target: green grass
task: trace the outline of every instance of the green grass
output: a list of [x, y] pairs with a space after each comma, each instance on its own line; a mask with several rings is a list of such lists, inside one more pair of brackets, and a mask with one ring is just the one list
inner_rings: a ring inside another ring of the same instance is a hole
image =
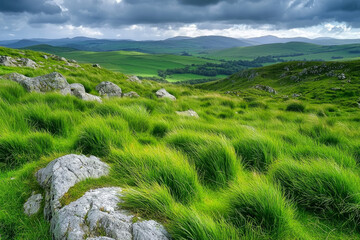
[[[50, 226], [44, 219], [42, 212], [30, 218], [23, 214], [23, 204], [33, 191], [43, 193], [35, 178], [35, 172], [57, 157], [72, 153], [95, 154], [111, 166], [110, 175], [97, 180], [91, 179], [76, 184], [61, 200], [61, 204], [67, 204], [82, 196], [89, 189], [107, 186], [119, 186], [125, 190], [122, 207], [129, 209], [138, 217], [155, 219], [163, 223], [174, 239], [354, 239], [360, 238], [359, 221], [359, 209], [360, 111], [356, 103], [358, 96], [359, 62], [325, 63], [329, 67], [345, 66], [337, 72], [345, 72], [352, 82], [343, 81], [326, 75], [327, 71], [317, 74], [309, 74], [300, 82], [291, 81], [291, 76], [323, 64], [316, 62], [305, 63], [299, 62], [285, 63], [253, 70], [259, 73], [251, 80], [249, 74], [239, 73], [226, 80], [199, 86], [174, 85], [144, 80], [142, 84], [129, 82], [123, 74], [95, 68], [88, 64], [81, 64], [81, 68], [64, 69], [63, 63], [52, 59], [44, 60], [41, 53], [24, 50], [26, 57], [43, 62], [43, 67], [36, 69], [9, 67], [0, 67], [0, 75], [17, 72], [30, 76], [36, 76], [59, 70], [71, 83], [79, 82], [85, 85], [87, 92], [97, 94], [95, 86], [105, 79], [119, 85], [125, 92], [136, 91], [142, 97], [135, 99], [123, 98], [103, 99], [103, 103], [82, 101], [72, 96], [63, 96], [57, 93], [28, 93], [17, 83], [0, 78], [0, 239], [51, 239]], [[176, 96], [177, 100], [158, 99], [154, 92], [163, 87]], [[257, 84], [273, 86], [279, 93], [274, 95], [251, 88]], [[175, 111], [184, 111], [194, 109], [201, 118], [178, 116]], [[16, 50], [0, 48], [0, 55], [23, 56]], [[301, 97], [290, 101], [292, 93], [301, 93]], [[279, 78], [284, 72], [289, 72], [287, 78]], [[343, 90], [330, 90], [340, 86]], [[225, 95], [224, 91], [237, 91]]]

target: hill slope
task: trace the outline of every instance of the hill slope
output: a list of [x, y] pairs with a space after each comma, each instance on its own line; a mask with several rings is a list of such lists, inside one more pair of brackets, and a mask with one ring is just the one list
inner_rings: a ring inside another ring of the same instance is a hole
[[[173, 239], [315, 239], [358, 239], [360, 235], [358, 224], [360, 217], [360, 184], [359, 165], [360, 157], [359, 108], [350, 105], [344, 106], [343, 96], [331, 103], [321, 101], [317, 104], [306, 96], [318, 89], [316, 84], [324, 81], [321, 69], [338, 71], [352, 78], [350, 84], [358, 84], [358, 76], [355, 72], [359, 62], [344, 63], [343, 67], [326, 62], [326, 68], [319, 63], [288, 63], [253, 70], [255, 74], [241, 73], [214, 85], [204, 85], [216, 91], [199, 90], [195, 88], [147, 81], [136, 83], [129, 81], [125, 75], [85, 64], [75, 66], [54, 58], [45, 59], [41, 53], [31, 51], [0, 48], [0, 54], [18, 58], [28, 58], [38, 63], [39, 68], [0, 66], [0, 75], [16, 72], [33, 77], [56, 71], [64, 75], [69, 83], [82, 83], [88, 93], [99, 95], [96, 86], [103, 81], [110, 81], [122, 88], [123, 92], [136, 91], [142, 97], [138, 98], [119, 97], [111, 98], [103, 97], [102, 103], [82, 100], [73, 96], [50, 92], [44, 93], [28, 92], [17, 82], [6, 80], [6, 76], [0, 79], [0, 227], [1, 239], [51, 239], [50, 223], [44, 220], [43, 210], [29, 218], [23, 213], [23, 205], [33, 192], [44, 195], [44, 189], [40, 187], [35, 178], [35, 172], [56, 158], [69, 154], [80, 154], [97, 156], [111, 167], [109, 175], [96, 179], [88, 179], [73, 186], [60, 200], [61, 208], [80, 198], [87, 190], [102, 187], [117, 186], [124, 189], [122, 208], [126, 208], [138, 217], [136, 221], [144, 219], [154, 219], [164, 224]], [[303, 99], [291, 100], [271, 95], [248, 87], [256, 83], [273, 83], [281, 95], [294, 85], [299, 92], [303, 86], [289, 82], [289, 78], [303, 71], [305, 67], [309, 70], [302, 82], [315, 85]], [[220, 93], [225, 89], [234, 89], [231, 83], [244, 89], [245, 95], [238, 96]], [[157, 98], [156, 91], [165, 87], [176, 99]], [[176, 113], [190, 109], [197, 111], [199, 118]], [[96, 237], [109, 234], [98, 224], [96, 228]], [[278, 75], [285, 71], [288, 75], [279, 80]], [[349, 103], [355, 97], [348, 94]], [[347, 88], [345, 80], [338, 80]]]

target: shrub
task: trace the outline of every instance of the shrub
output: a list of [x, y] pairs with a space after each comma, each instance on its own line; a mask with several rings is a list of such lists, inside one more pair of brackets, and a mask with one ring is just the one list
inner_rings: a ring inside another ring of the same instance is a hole
[[305, 110], [305, 106], [301, 103], [291, 103], [286, 107], [286, 111], [299, 112], [304, 112]]
[[235, 178], [237, 172], [241, 164], [237, 160], [234, 149], [230, 143], [223, 138], [205, 134], [199, 135], [193, 132], [183, 131], [185, 132], [176, 133], [170, 136], [167, 140], [170, 145], [182, 151], [188, 155], [195, 166], [201, 181], [209, 186], [216, 187], [220, 187], [225, 185]]
[[282, 162], [278, 164], [272, 169], [271, 174], [272, 178], [282, 186], [288, 196], [301, 206], [321, 216], [329, 217], [329, 219], [336, 218], [342, 220], [346, 223], [354, 226], [358, 226], [360, 219], [360, 177], [349, 170], [343, 169], [332, 163], [318, 160], [308, 163], [300, 163], [289, 161]]
[[267, 181], [258, 179], [249, 183], [241, 183], [233, 188], [228, 194], [229, 204], [228, 202], [226, 219], [239, 228], [250, 227], [256, 232], [263, 236], [257, 236], [262, 238], [277, 239], [290, 239], [295, 237], [296, 235], [293, 228], [294, 222], [295, 211], [291, 205], [287, 201], [279, 189], [272, 185]]
[[235, 149], [236, 154], [241, 158], [244, 165], [248, 168], [262, 171], [266, 170], [269, 165], [277, 158], [278, 154], [278, 149], [276, 145], [272, 139], [264, 137], [259, 136], [255, 136], [247, 137], [245, 136], [240, 139], [234, 141], [233, 145]]
[[177, 153], [164, 148], [156, 147], [146, 147], [135, 151], [132, 146], [131, 150], [127, 149], [121, 153], [115, 153], [110, 157], [115, 163], [115, 171], [117, 176], [124, 181], [129, 184], [141, 185], [143, 183], [151, 184], [156, 183], [166, 186], [169, 190], [172, 196], [178, 201], [183, 203], [187, 203], [199, 195], [200, 187], [198, 183], [196, 172], [183, 157]]

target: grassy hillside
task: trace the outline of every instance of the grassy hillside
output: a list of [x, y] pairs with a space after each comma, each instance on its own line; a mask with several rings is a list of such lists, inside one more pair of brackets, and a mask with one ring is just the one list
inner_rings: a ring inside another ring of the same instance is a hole
[[[279, 92], [272, 97], [278, 99], [283, 99], [292, 98], [292, 94], [300, 94], [302, 100], [317, 103], [338, 103], [347, 106], [353, 106], [358, 107], [357, 103], [360, 102], [360, 74], [358, 70], [360, 66], [360, 60], [355, 61], [341, 62], [293, 62], [277, 64], [256, 69], [242, 71], [225, 79], [200, 85], [198, 86], [204, 89], [222, 91], [238, 91], [239, 96], [256, 95], [265, 93], [258, 90], [253, 89], [254, 85], [260, 84], [272, 87]], [[343, 73], [344, 79], [341, 78]]]
[[[97, 63], [106, 68], [113, 71], [145, 77], [154, 77], [158, 76], [158, 70], [163, 70], [171, 68], [181, 68], [193, 64], [203, 64], [209, 62], [217, 63], [217, 60], [208, 60], [191, 56], [183, 56], [168, 54], [150, 54], [138, 52], [128, 51], [95, 52], [91, 52], [79, 51], [69, 48], [54, 47], [47, 45], [36, 45], [38, 46], [29, 47], [28, 49], [50, 53], [56, 54], [67, 58], [74, 59], [82, 63]], [[193, 75], [181, 76], [173, 75], [166, 80], [171, 81], [177, 81], [197, 79], [207, 78], [200, 75]], [[212, 79], [218, 79], [224, 76], [217, 76]]]
[[[74, 186], [61, 200], [63, 206], [80, 197], [88, 189], [105, 186], [120, 186], [126, 189], [123, 205], [139, 217], [155, 219], [163, 223], [174, 239], [341, 239], [360, 239], [360, 177], [359, 173], [360, 149], [360, 109], [350, 105], [343, 106], [342, 95], [338, 95], [340, 100], [315, 102], [306, 97], [295, 100], [275, 97], [247, 87], [258, 82], [269, 84], [275, 82], [278, 91], [300, 92], [303, 86], [277, 79], [277, 75], [287, 66], [292, 75], [301, 70], [293, 63], [258, 69], [259, 75], [245, 83], [244, 77], [234, 76], [229, 79], [205, 87], [216, 91], [201, 90], [189, 87], [145, 81], [141, 84], [129, 82], [123, 74], [82, 64], [80, 68], [65, 67], [64, 63], [50, 59], [44, 60], [41, 53], [24, 50], [25, 56], [43, 65], [38, 69], [7, 67], [0, 67], [0, 75], [17, 71], [31, 77], [59, 70], [70, 82], [83, 83], [89, 93], [97, 94], [95, 87], [100, 81], [111, 81], [117, 84], [125, 91], [136, 91], [142, 96], [138, 99], [120, 98], [104, 99], [102, 104], [95, 102], [85, 102], [72, 96], [65, 96], [55, 93], [28, 93], [17, 83], [0, 79], [0, 239], [51, 239], [49, 224], [44, 220], [42, 211], [32, 218], [23, 214], [23, 204], [33, 191], [44, 193], [35, 180], [34, 173], [56, 157], [71, 153], [79, 153], [98, 156], [112, 167], [110, 175], [97, 180], [88, 180]], [[164, 86], [178, 100], [157, 99], [154, 92]], [[194, 109], [201, 118], [181, 117], [174, 112]], [[19, 51], [0, 47], [0, 55], [24, 57]], [[223, 94], [224, 89], [241, 89], [239, 95]], [[359, 76], [349, 70], [352, 75], [351, 83], [358, 83]], [[358, 62], [353, 62], [341, 69], [344, 73], [350, 66], [357, 67]], [[317, 86], [308, 91], [319, 91]], [[354, 96], [349, 96], [349, 103]]]
[[204, 54], [204, 56], [211, 58], [217, 59], [238, 60], [251, 60], [257, 57], [264, 56], [275, 56], [287, 61], [294, 60], [317, 60], [321, 59], [327, 61], [335, 60], [333, 58], [341, 58], [345, 59], [354, 58], [360, 57], [360, 44], [341, 45], [333, 46], [323, 46], [307, 43], [295, 42], [286, 43], [268, 44], [256, 46], [232, 48], [221, 50], [209, 52], [209, 54]]

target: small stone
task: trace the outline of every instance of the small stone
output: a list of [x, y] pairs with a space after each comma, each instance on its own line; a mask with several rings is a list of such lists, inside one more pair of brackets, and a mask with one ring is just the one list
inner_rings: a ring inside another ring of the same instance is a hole
[[40, 209], [43, 198], [41, 194], [36, 194], [33, 192], [31, 197], [28, 199], [24, 205], [24, 213], [29, 216], [31, 216], [37, 213]]
[[176, 100], [176, 97], [167, 92], [163, 87], [162, 89], [161, 89], [156, 92], [156, 96], [159, 98], [168, 98], [172, 100]]
[[143, 83], [142, 82], [137, 76], [133, 75], [128, 77], [128, 81], [139, 83]]
[[95, 68], [100, 68], [102, 67], [98, 64], [93, 64], [92, 66]]
[[132, 91], [131, 91], [127, 93], [124, 93], [123, 97], [137, 98], [140, 97], [136, 92]]
[[194, 110], [190, 109], [186, 111], [176, 111], [177, 114], [181, 116], [193, 117], [198, 118], [199, 118], [199, 116]]

